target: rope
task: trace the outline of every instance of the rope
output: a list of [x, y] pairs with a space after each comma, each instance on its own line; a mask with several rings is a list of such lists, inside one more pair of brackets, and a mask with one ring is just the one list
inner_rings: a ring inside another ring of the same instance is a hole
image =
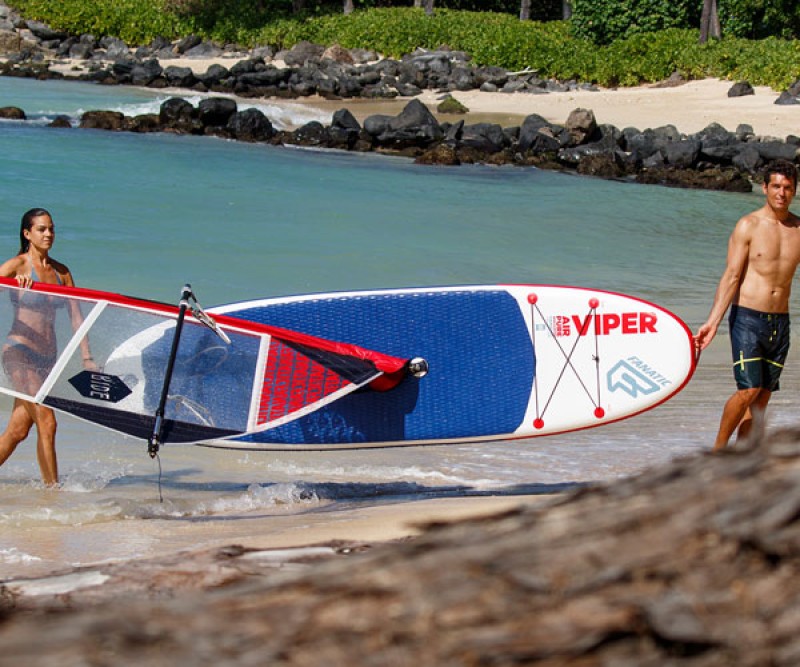
[[590, 327], [592, 318], [596, 313], [597, 308], [593, 299], [590, 303], [590, 308], [578, 331], [578, 335], [568, 354], [564, 349], [538, 305], [535, 295], [531, 295], [528, 300], [531, 305], [532, 335], [532, 342], [535, 347], [536, 312], [538, 314], [565, 360], [551, 391], [543, 408], [540, 410], [538, 387], [538, 372], [534, 377], [534, 396], [536, 412], [535, 426], [540, 429], [543, 425], [543, 419], [568, 367], [571, 369], [595, 409], [595, 414], [600, 410], [601, 396], [599, 357], [599, 338], [596, 327], [594, 327], [595, 351], [593, 357], [596, 367], [596, 399], [571, 361], [579, 342], [587, 333]]
[[157, 484], [159, 500], [159, 503], [163, 504], [164, 500], [162, 490], [162, 468], [160, 456], [156, 451], [155, 457], [157, 461], [158, 465], [158, 473]]

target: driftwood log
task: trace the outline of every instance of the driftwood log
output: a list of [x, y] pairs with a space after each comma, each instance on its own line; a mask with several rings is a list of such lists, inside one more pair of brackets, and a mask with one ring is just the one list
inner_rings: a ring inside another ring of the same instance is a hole
[[39, 596], [36, 602], [7, 585], [0, 629], [0, 665], [117, 665], [121, 664], [172, 665], [450, 665], [631, 666], [794, 666], [800, 663], [800, 430], [779, 432], [748, 450], [685, 459], [630, 479], [576, 490], [545, 506], [526, 507], [491, 518], [430, 527], [418, 538], [364, 549], [319, 549], [320, 560], [290, 570], [255, 566], [247, 552], [236, 548], [161, 561], [73, 573], [87, 578], [105, 573], [107, 580], [65, 595]]

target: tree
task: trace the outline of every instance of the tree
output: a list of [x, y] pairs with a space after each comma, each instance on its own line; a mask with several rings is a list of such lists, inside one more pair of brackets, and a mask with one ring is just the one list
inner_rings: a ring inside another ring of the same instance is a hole
[[556, 18], [559, 4], [561, 8], [561, 18], [564, 20], [569, 20], [572, 14], [571, 5], [571, 0], [541, 0], [532, 7], [533, 3], [529, 0], [521, 0], [520, 7], [519, 17], [521, 21], [531, 20], [532, 16], [539, 20], [552, 20]]
[[344, 0], [344, 14], [347, 15], [351, 14], [354, 10], [354, 4], [353, 0]]
[[717, 5], [717, 0], [704, 0], [701, 18], [700, 35], [700, 43], [703, 44], [707, 42], [709, 37], [717, 39], [721, 38], [721, 30]]

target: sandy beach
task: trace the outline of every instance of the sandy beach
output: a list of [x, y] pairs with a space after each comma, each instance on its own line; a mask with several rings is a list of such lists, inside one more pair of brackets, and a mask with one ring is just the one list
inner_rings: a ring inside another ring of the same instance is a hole
[[[711, 79], [688, 82], [676, 87], [662, 87], [644, 86], [616, 90], [578, 91], [538, 95], [468, 92], [453, 94], [473, 112], [482, 113], [490, 112], [523, 115], [537, 113], [552, 122], [563, 122], [574, 108], [593, 109], [598, 123], [612, 124], [619, 128], [632, 127], [643, 130], [671, 124], [684, 134], [696, 133], [715, 121], [733, 132], [739, 124], [750, 124], [756, 134], [784, 139], [788, 135], [800, 131], [800, 107], [775, 105], [778, 94], [766, 86], [755, 88], [755, 95], [733, 98], [726, 97], [732, 82]], [[425, 98], [426, 103], [434, 103], [433, 99]]]
[[[782, 141], [789, 135], [800, 134], [800, 105], [775, 105], [780, 92], [765, 86], [754, 86], [754, 94], [730, 98], [727, 93], [735, 82], [710, 78], [671, 85], [651, 84], [628, 88], [585, 90], [536, 94], [524, 93], [491, 93], [474, 90], [452, 92], [453, 96], [470, 110], [465, 116], [436, 114], [440, 121], [452, 121], [464, 118], [468, 123], [493, 122], [505, 127], [520, 124], [526, 116], [536, 113], [552, 123], [563, 123], [575, 108], [592, 109], [599, 124], [610, 124], [620, 128], [633, 127], [641, 130], [673, 124], [684, 135], [697, 132], [716, 122], [733, 132], [741, 124], [750, 125], [757, 136], [776, 138]], [[397, 115], [411, 98], [399, 98], [392, 100], [369, 100], [358, 98], [334, 100], [313, 96], [291, 100], [273, 100], [277, 104], [298, 104], [313, 107], [331, 113], [343, 108], [349, 109], [359, 121], [373, 114]], [[162, 67], [177, 66], [190, 68], [194, 73], [204, 73], [212, 64], [232, 67], [240, 58], [225, 57], [209, 59], [176, 58], [159, 60]], [[75, 76], [84, 71], [81, 61], [62, 61], [50, 67], [66, 76]], [[425, 90], [418, 98], [434, 112], [446, 93]], [[280, 68], [285, 64], [277, 59], [271, 63]], [[243, 106], [252, 100], [240, 99]], [[172, 90], [178, 96], [182, 91]]]
[[[571, 91], [538, 94], [520, 93], [487, 93], [476, 90], [455, 92], [451, 95], [468, 108], [467, 122], [493, 122], [505, 126], [519, 124], [526, 115], [539, 114], [550, 122], [563, 123], [575, 108], [592, 109], [599, 124], [610, 124], [619, 128], [632, 127], [642, 130], [671, 124], [684, 134], [696, 133], [715, 121], [732, 132], [741, 124], [751, 125], [756, 135], [784, 140], [790, 134], [800, 134], [800, 105], [775, 105], [780, 92], [765, 86], [754, 86], [754, 95], [729, 98], [727, 94], [734, 82], [716, 79], [703, 79], [670, 86], [654, 84], [628, 88]], [[411, 98], [378, 101], [360, 99], [326, 100], [315, 96], [291, 101], [332, 112], [347, 107], [360, 121], [374, 113], [397, 114]], [[230, 67], [236, 59], [180, 59], [160, 61], [163, 67], [177, 65], [190, 68], [197, 73], [205, 72], [212, 63]], [[445, 94], [426, 89], [418, 98], [434, 111]], [[440, 120], [457, 120], [463, 116], [439, 115]], [[276, 61], [274, 65], [281, 67], [283, 63]]]
[[[716, 122], [732, 132], [741, 124], [750, 124], [756, 135], [784, 140], [788, 135], [800, 133], [800, 105], [774, 105], [779, 94], [767, 87], [755, 87], [755, 95], [735, 98], [726, 97], [733, 82], [712, 79], [705, 79], [665, 88], [646, 86], [625, 89], [536, 94], [516, 93], [488, 93], [477, 91], [455, 92], [451, 95], [470, 110], [465, 116], [436, 114], [440, 121], [454, 121], [464, 117], [467, 123], [492, 122], [505, 127], [520, 124], [527, 115], [538, 114], [550, 122], [563, 124], [575, 108], [592, 109], [598, 123], [614, 125], [620, 129], [634, 127], [641, 130], [673, 124], [683, 134], [695, 133]], [[300, 102], [331, 111], [346, 107], [360, 120], [373, 113], [397, 114], [410, 98], [381, 102], [358, 100], [333, 101], [309, 98]], [[434, 112], [444, 94], [426, 90], [419, 98]]]

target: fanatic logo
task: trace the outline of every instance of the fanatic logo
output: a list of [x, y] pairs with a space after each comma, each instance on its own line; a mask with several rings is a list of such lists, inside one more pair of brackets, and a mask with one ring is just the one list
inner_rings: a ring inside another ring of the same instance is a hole
[[614, 392], [621, 390], [635, 398], [641, 395], [649, 395], [672, 383], [659, 372], [634, 355], [625, 360], [621, 360], [607, 373], [607, 382], [609, 391]]

